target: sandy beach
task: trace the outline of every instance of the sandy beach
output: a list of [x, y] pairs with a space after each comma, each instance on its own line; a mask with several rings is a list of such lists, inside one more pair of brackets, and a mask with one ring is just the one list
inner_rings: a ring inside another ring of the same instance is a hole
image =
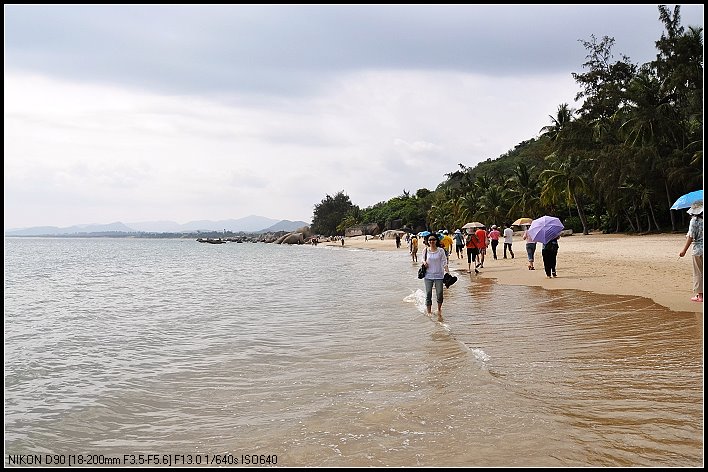
[[[575, 289], [603, 294], [634, 295], [651, 299], [655, 302], [672, 310], [702, 313], [703, 303], [692, 302], [692, 262], [689, 251], [682, 259], [678, 255], [685, 241], [685, 234], [664, 234], [635, 236], [625, 235], [592, 234], [588, 235], [577, 234], [561, 238], [557, 264], [558, 278], [547, 279], [543, 270], [540, 243], [536, 252], [535, 271], [528, 270], [526, 252], [521, 232], [515, 232], [513, 246], [515, 259], [502, 259], [503, 244], [497, 248], [499, 260], [493, 260], [490, 247], [479, 277], [495, 278], [498, 283], [510, 285], [538, 286], [548, 289]], [[396, 248], [395, 240], [366, 239], [361, 237], [346, 238], [344, 247], [401, 252], [401, 257], [410, 257], [404, 240], [400, 249]], [[467, 272], [466, 252], [464, 259], [457, 259], [455, 253], [450, 256], [450, 271]], [[327, 242], [323, 245], [335, 245], [341, 247], [341, 243]], [[422, 260], [423, 244], [419, 250], [419, 260]]]

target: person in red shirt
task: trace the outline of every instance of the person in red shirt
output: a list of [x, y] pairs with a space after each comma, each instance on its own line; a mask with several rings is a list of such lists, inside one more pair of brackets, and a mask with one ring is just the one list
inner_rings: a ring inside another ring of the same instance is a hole
[[485, 229], [486, 228], [482, 227], [474, 231], [478, 239], [479, 259], [479, 263], [474, 267], [479, 268], [483, 268], [483, 264], [485, 259], [486, 249], [489, 243], [488, 244], [487, 234]]
[[[466, 240], [466, 244], [468, 263], [468, 273], [471, 273], [472, 267], [471, 267], [473, 260], [476, 264], [478, 260], [480, 242], [478, 237], [475, 233], [471, 228], [467, 230], [468, 232]], [[474, 270], [476, 274], [480, 274], [475, 265], [475, 269]]]

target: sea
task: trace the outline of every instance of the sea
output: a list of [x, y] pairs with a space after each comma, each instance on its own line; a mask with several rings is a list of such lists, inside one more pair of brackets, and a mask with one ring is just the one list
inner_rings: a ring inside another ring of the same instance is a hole
[[496, 284], [493, 279], [458, 272], [459, 282], [444, 290], [443, 323], [425, 315], [423, 283], [406, 251], [373, 251], [330, 245], [282, 245], [259, 243], [201, 244], [191, 239], [5, 238], [4, 328], [5, 466], [171, 466], [175, 465], [309, 467], [699, 467], [703, 465], [704, 395], [702, 314], [671, 311], [645, 298]]

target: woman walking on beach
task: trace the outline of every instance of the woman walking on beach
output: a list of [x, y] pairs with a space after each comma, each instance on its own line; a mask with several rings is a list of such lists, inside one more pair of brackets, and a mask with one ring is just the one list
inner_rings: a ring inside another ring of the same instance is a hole
[[432, 315], [432, 293], [433, 285], [435, 285], [438, 306], [437, 315], [439, 323], [443, 321], [442, 315], [443, 293], [443, 281], [445, 273], [449, 273], [447, 253], [441, 248], [438, 248], [439, 241], [436, 234], [432, 234], [428, 237], [429, 249], [424, 250], [424, 261], [423, 263], [426, 267], [426, 273], [424, 277], [424, 281], [426, 293], [426, 307], [428, 315]]
[[534, 265], [535, 254], [536, 248], [536, 242], [534, 242], [528, 233], [529, 226], [526, 226], [524, 231], [523, 238], [526, 242], [526, 249], [528, 261], [528, 270], [535, 270]]
[[679, 255], [683, 258], [692, 242], [694, 247], [692, 251], [693, 261], [693, 292], [697, 294], [690, 299], [696, 302], [703, 302], [703, 219], [702, 215], [703, 211], [703, 201], [694, 203], [689, 209], [688, 212], [692, 217], [690, 222], [685, 244]]
[[554, 238], [547, 243], [543, 245], [542, 250], [542, 256], [544, 264], [544, 268], [547, 278], [557, 277], [556, 270], [556, 265], [557, 255], [559, 247], [558, 242], [558, 237]]
[[496, 261], [497, 257], [497, 248], [501, 234], [496, 225], [492, 225], [491, 230], [489, 234], [489, 237], [493, 254], [493, 257]]

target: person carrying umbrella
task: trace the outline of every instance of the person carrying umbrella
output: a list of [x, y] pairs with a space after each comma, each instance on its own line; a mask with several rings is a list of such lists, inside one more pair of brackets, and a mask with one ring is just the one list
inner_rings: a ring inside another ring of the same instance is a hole
[[526, 239], [542, 243], [542, 256], [544, 264], [544, 269], [548, 278], [557, 277], [556, 270], [556, 263], [558, 248], [558, 240], [564, 228], [563, 224], [558, 218], [546, 215], [532, 221], [525, 233]]
[[690, 300], [697, 302], [703, 302], [703, 204], [702, 200], [693, 203], [687, 212], [692, 216], [689, 226], [685, 244], [678, 256], [682, 257], [685, 255], [690, 245], [693, 244], [692, 257], [693, 255], [693, 290], [696, 294]]
[[557, 277], [556, 268], [557, 255], [559, 247], [558, 241], [559, 235], [553, 239], [542, 245], [542, 256], [544, 264], [544, 268], [547, 278]]

